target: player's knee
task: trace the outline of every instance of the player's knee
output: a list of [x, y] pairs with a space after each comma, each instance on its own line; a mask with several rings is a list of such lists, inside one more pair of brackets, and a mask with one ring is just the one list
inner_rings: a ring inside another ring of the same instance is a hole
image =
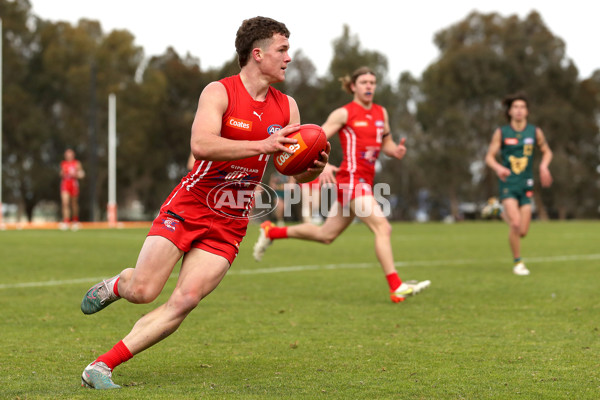
[[385, 221], [381, 228], [384, 235], [389, 236], [391, 237], [393, 228], [392, 227], [390, 223], [386, 220]]
[[144, 284], [139, 284], [134, 282], [130, 282], [125, 290], [127, 292], [122, 295], [128, 300], [133, 303], [138, 304], [146, 304], [151, 302], [155, 300], [160, 292], [160, 290], [155, 290], [152, 285]]
[[334, 232], [325, 232], [320, 235], [318, 240], [322, 243], [328, 245], [334, 242], [337, 237], [338, 237], [338, 234]]
[[526, 231], [521, 231], [520, 233], [520, 237], [523, 238], [525, 238], [526, 237], [528, 232]]
[[325, 237], [321, 238], [320, 242], [324, 244], [328, 245], [334, 242], [335, 238], [336, 237]]
[[513, 221], [515, 220], [511, 221], [509, 225], [510, 229], [512, 232], [517, 234], [520, 236], [522, 235], [520, 223], [520, 221]]
[[197, 291], [178, 292], [176, 291], [169, 300], [169, 304], [173, 311], [178, 315], [185, 316], [195, 308], [199, 303], [203, 297], [201, 293]]
[[386, 220], [383, 220], [383, 221], [379, 223], [373, 227], [373, 231], [377, 236], [384, 237], [391, 237], [392, 231], [392, 227], [390, 223]]

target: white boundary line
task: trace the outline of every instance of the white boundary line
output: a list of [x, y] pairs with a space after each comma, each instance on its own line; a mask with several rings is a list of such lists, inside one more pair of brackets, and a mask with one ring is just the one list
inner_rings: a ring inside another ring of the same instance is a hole
[[[345, 263], [341, 264], [303, 265], [245, 270], [232, 270], [227, 273], [231, 275], [251, 275], [322, 270], [355, 269], [362, 269], [378, 267], [379, 263]], [[0, 284], [0, 289], [58, 286], [85, 283], [95, 283], [108, 277], [89, 277], [85, 278], [62, 280], [52, 280], [40, 282], [28, 282], [9, 284]], [[407, 267], [422, 266], [456, 265], [469, 264], [483, 264], [502, 262], [507, 261], [504, 259], [491, 259], [485, 260], [463, 259], [455, 260], [432, 260], [401, 262], [396, 262], [394, 266], [403, 268]], [[588, 260], [600, 260], [600, 254], [584, 254], [582, 255], [569, 255], [542, 257], [533, 257], [525, 259], [528, 264]], [[178, 274], [172, 274], [170, 278], [178, 277]]]

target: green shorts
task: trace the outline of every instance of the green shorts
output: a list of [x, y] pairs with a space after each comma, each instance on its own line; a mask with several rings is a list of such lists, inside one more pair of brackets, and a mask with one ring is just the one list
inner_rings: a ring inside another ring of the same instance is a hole
[[517, 183], [511, 182], [499, 182], [499, 188], [500, 192], [499, 196], [501, 201], [508, 198], [513, 198], [517, 200], [519, 205], [520, 206], [532, 203], [533, 191], [533, 183], [531, 179], [526, 182], [521, 182]]

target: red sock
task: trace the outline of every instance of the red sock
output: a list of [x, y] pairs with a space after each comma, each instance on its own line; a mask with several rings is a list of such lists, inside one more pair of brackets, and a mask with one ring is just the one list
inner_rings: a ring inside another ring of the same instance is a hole
[[77, 217], [73, 217], [72, 221], [75, 222], [79, 222], [79, 218]]
[[271, 239], [279, 239], [288, 238], [287, 231], [288, 227], [279, 227], [273, 226], [268, 230], [267, 234], [270, 240]]
[[402, 282], [397, 273], [398, 272], [394, 272], [387, 275], [386, 276], [390, 290], [394, 291], [395, 290], [402, 284]]
[[120, 277], [120, 276], [118, 277], [117, 278], [113, 287], [113, 290], [114, 294], [120, 297], [118, 289], [118, 284]]
[[123, 341], [119, 341], [111, 350], [104, 354], [98, 357], [95, 362], [103, 362], [112, 370], [117, 366], [133, 357], [132, 353], [129, 350], [124, 344]]

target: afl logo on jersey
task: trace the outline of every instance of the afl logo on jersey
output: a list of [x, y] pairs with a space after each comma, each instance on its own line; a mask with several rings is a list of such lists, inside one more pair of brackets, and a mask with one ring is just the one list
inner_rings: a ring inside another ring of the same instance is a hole
[[505, 138], [504, 143], [506, 145], [517, 145], [519, 144], [519, 140], [516, 138]]
[[271, 135], [276, 132], [283, 128], [282, 127], [282, 126], [278, 124], [272, 124], [274, 125], [270, 125], [267, 130], [269, 135]]

